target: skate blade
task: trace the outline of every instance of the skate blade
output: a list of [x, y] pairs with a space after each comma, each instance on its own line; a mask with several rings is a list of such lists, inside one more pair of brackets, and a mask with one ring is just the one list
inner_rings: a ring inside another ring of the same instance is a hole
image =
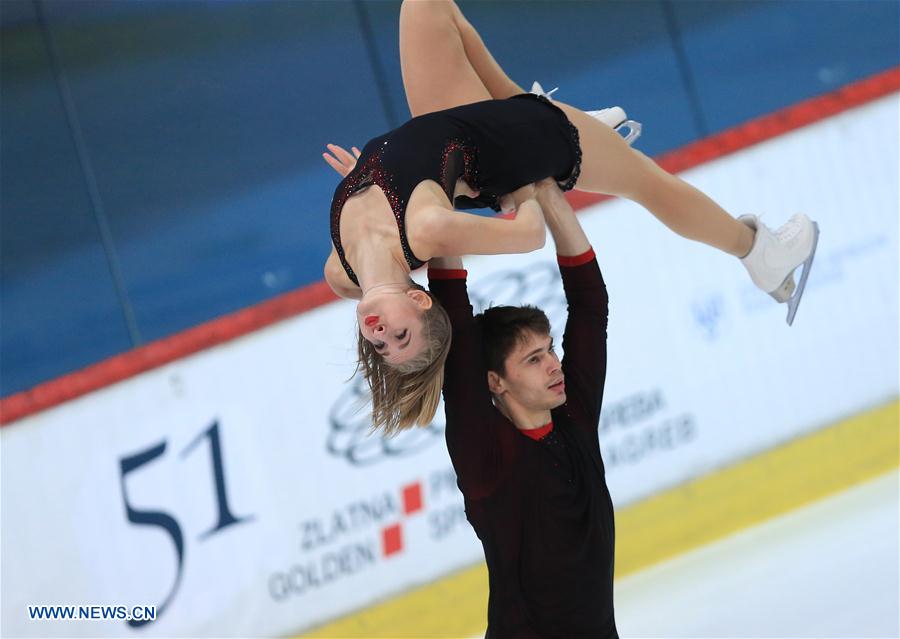
[[[623, 134], [625, 142], [630, 145], [641, 135], [642, 129], [641, 123], [631, 120], [627, 120], [615, 127], [615, 130]], [[623, 128], [627, 130], [627, 134], [622, 133]]]
[[542, 96], [548, 99], [552, 100], [551, 95], [559, 89], [559, 86], [547, 92], [544, 91], [542, 86], [536, 81], [534, 81], [529, 93]]
[[796, 288], [792, 270], [787, 276], [779, 287], [768, 294], [779, 303], [785, 303], [789, 301]]
[[814, 234], [812, 250], [809, 257], [803, 263], [803, 271], [795, 291], [788, 301], [787, 325], [791, 326], [795, 316], [806, 285], [809, 274], [817, 248], [819, 233], [819, 228], [817, 223], [813, 221]]

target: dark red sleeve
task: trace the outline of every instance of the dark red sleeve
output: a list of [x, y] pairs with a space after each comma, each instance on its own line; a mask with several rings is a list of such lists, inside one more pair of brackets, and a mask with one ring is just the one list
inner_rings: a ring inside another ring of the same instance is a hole
[[498, 427], [499, 412], [494, 408], [487, 384], [487, 370], [481, 345], [481, 336], [473, 316], [473, 309], [469, 300], [464, 271], [442, 270], [429, 270], [429, 290], [447, 311], [452, 325], [452, 342], [445, 368], [443, 391], [446, 419], [446, 439], [449, 453], [462, 491], [468, 498], [477, 499], [485, 496], [492, 491], [502, 470], [503, 460], [501, 439], [506, 430]]
[[567, 402], [575, 422], [588, 429], [593, 440], [598, 440], [598, 427], [606, 374], [607, 354], [608, 294], [593, 249], [579, 256], [558, 258], [568, 309], [568, 316], [563, 339], [564, 356], [562, 365], [566, 381]]

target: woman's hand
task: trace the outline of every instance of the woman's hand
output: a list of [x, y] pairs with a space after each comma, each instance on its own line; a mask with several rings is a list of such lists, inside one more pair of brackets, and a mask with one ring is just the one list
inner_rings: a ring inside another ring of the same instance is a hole
[[499, 202], [501, 210], [501, 214], [509, 215], [517, 211], [523, 203], [530, 199], [536, 199], [537, 195], [536, 184], [528, 184], [511, 193], [504, 195], [499, 198]]
[[355, 167], [358, 159], [362, 153], [355, 147], [351, 147], [353, 155], [340, 146], [332, 144], [326, 144], [327, 147], [331, 153], [323, 153], [323, 157], [328, 164], [343, 177], [346, 177]]
[[480, 191], [476, 191], [471, 188], [466, 181], [461, 178], [457, 180], [454, 191], [454, 198], [461, 196], [465, 196], [473, 199], [478, 197], [480, 195]]

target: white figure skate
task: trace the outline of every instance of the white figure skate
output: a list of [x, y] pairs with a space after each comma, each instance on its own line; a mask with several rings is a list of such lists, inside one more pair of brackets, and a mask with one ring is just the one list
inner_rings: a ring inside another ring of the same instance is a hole
[[[630, 145], [641, 135], [642, 125], [638, 122], [628, 119], [624, 110], [619, 106], [612, 107], [598, 110], [586, 111], [588, 115], [600, 121], [614, 129], [624, 136], [625, 141]], [[532, 86], [530, 93], [537, 95], [541, 95], [552, 101], [552, 94], [558, 90], [558, 86], [546, 93], [539, 83], [535, 81]]]
[[[741, 260], [756, 285], [780, 303], [788, 303], [787, 323], [791, 326], [805, 288], [817, 246], [819, 231], [818, 224], [803, 214], [798, 213], [791, 217], [787, 222], [774, 232], [761, 222], [757, 216], [745, 215], [737, 219], [756, 232], [751, 252]], [[802, 264], [803, 270], [799, 283], [795, 285], [793, 273]]]

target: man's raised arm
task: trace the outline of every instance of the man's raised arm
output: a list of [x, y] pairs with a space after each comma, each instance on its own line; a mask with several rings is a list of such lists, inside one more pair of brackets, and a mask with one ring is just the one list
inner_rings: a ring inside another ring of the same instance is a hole
[[500, 444], [498, 429], [492, 424], [496, 416], [487, 382], [487, 372], [479, 330], [473, 316], [473, 310], [467, 293], [466, 276], [461, 257], [443, 257], [430, 259], [428, 270], [429, 290], [448, 313], [452, 328], [451, 346], [445, 366], [443, 390], [446, 416], [446, 438], [449, 452], [462, 490], [467, 497], [478, 498], [487, 495], [492, 489], [499, 471]]
[[606, 373], [607, 349], [608, 294], [592, 247], [568, 201], [554, 182], [545, 180], [538, 185], [538, 199], [543, 209], [546, 222], [556, 245], [557, 256], [568, 306], [568, 317], [563, 339], [564, 358], [562, 364], [566, 379], [567, 403], [578, 415], [576, 421], [590, 429], [592, 437], [596, 439]]

